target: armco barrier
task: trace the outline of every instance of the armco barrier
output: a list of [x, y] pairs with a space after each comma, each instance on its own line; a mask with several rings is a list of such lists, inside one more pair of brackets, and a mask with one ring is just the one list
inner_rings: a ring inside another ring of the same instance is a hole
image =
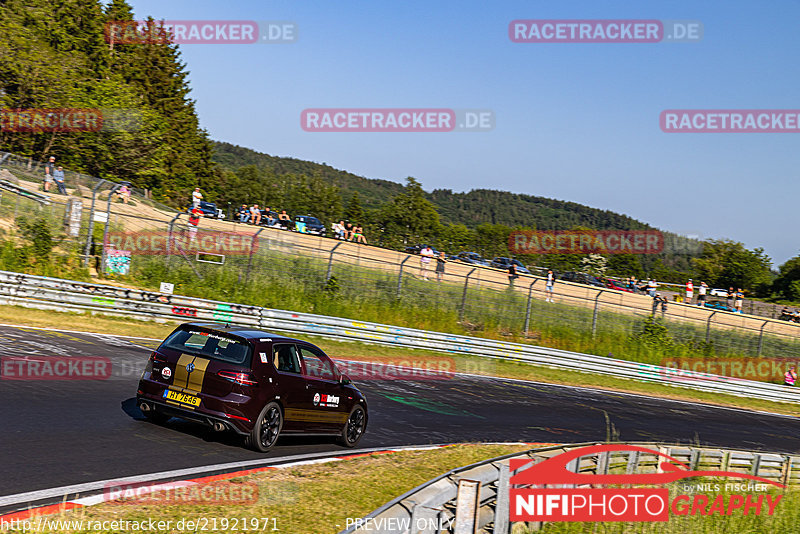
[[[599, 443], [582, 443], [536, 449], [495, 458], [450, 471], [398, 497], [359, 520], [351, 519], [350, 526], [339, 534], [370, 532], [376, 534], [419, 534], [437, 531], [425, 527], [435, 524], [449, 526], [444, 532], [482, 532], [494, 534], [507, 534], [512, 531], [509, 519], [509, 459], [529, 459], [534, 464], [568, 451]], [[668, 455], [687, 465], [690, 470], [730, 471], [762, 477], [788, 486], [800, 484], [800, 456], [710, 448], [674, 446], [648, 442], [644, 443], [625, 443], [651, 449], [654, 453], [630, 452], [624, 451], [584, 456], [568, 464], [568, 469], [575, 472], [600, 474], [617, 473], [658, 473], [658, 453]], [[457, 507], [458, 500], [475, 504], [470, 506]]]
[[43, 309], [101, 313], [159, 320], [201, 320], [233, 323], [287, 332], [317, 335], [343, 340], [351, 340], [521, 362], [551, 367], [665, 384], [698, 390], [780, 402], [800, 403], [800, 390], [780, 385], [703, 373], [676, 374], [676, 369], [537, 346], [357, 321], [341, 318], [266, 308], [82, 282], [0, 271], [0, 304], [11, 304]]

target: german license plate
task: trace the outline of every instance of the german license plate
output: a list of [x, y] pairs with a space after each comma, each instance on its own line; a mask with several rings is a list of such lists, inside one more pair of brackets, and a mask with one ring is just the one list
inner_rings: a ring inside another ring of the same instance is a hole
[[166, 399], [189, 405], [195, 406], [199, 406], [200, 402], [200, 398], [172, 390], [165, 390], [163, 396]]

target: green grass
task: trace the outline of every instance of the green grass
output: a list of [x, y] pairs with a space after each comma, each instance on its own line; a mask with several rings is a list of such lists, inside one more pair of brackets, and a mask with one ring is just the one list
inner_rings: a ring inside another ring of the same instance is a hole
[[[415, 262], [409, 262], [400, 281], [396, 272], [369, 268], [374, 265], [362, 259], [362, 265], [352, 265], [312, 256], [309, 250], [292, 249], [290, 254], [285, 246], [266, 238], [253, 258], [249, 276], [245, 274], [251, 259], [246, 256], [227, 256], [225, 266], [200, 263], [180, 257], [134, 256], [130, 276], [117, 277], [120, 283], [155, 291], [163, 280], [175, 283], [176, 294], [430, 330], [538, 345], [656, 365], [677, 359], [694, 358], [707, 359], [756, 357], [760, 338], [755, 332], [711, 328], [707, 342], [705, 326], [667, 320], [661, 322], [667, 331], [655, 332], [645, 315], [625, 314], [602, 308], [598, 315], [596, 332], [592, 332], [592, 309], [563, 303], [547, 303], [533, 298], [528, 332], [523, 336], [527, 298], [526, 293], [502, 288], [464, 286], [460, 283], [442, 283], [421, 280]], [[0, 247], [0, 269], [84, 280], [89, 280], [89, 270], [82, 267], [80, 259], [81, 243], [63, 242], [49, 260], [27, 253], [12, 240], [6, 240]], [[800, 339], [764, 334], [760, 356], [790, 360], [800, 355]], [[52, 227], [56, 233], [60, 225], [59, 208], [42, 208], [23, 198], [17, 207], [12, 206], [13, 196], [0, 196], [0, 216], [10, 216], [12, 208], [19, 214], [26, 205], [27, 216], [53, 214]], [[95, 226], [96, 239], [101, 240], [102, 224]], [[120, 224], [112, 221], [112, 228], [123, 229]]]
[[[388, 501], [449, 470], [483, 460], [530, 449], [529, 445], [459, 445], [430, 451], [406, 451], [389, 454], [371, 455], [340, 462], [302, 466], [264, 472], [215, 484], [221, 486], [240, 484], [257, 484], [257, 500], [254, 504], [138, 505], [123, 502], [103, 504], [72, 511], [65, 511], [47, 518], [52, 521], [82, 521], [86, 527], [89, 521], [141, 520], [172, 521], [172, 532], [178, 522], [206, 518], [228, 519], [231, 526], [233, 519], [274, 518], [275, 522], [269, 521], [267, 530], [260, 524], [259, 532], [272, 532], [273, 527], [284, 533], [323, 534], [339, 532], [347, 526], [347, 519], [360, 518]], [[92, 532], [88, 528], [51, 528], [48, 532]], [[237, 529], [227, 532], [246, 532], [240, 521]], [[225, 532], [219, 527], [214, 532]]]

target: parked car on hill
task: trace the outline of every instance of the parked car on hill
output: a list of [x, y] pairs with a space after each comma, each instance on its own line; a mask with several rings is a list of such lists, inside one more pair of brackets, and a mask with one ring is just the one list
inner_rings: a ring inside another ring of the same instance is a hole
[[469, 264], [483, 266], [489, 266], [489, 262], [483, 258], [478, 254], [474, 252], [466, 252], [462, 251], [454, 257], [450, 257], [455, 261], [460, 261]]
[[[216, 204], [211, 202], [204, 201], [200, 201], [199, 207], [202, 212], [204, 217], [219, 219], [226, 219], [222, 209], [217, 208]], [[192, 204], [189, 204], [186, 209], [187, 213], [192, 210]]]
[[[421, 250], [426, 246], [422, 245], [417, 244], [419, 245], [414, 245], [405, 247], [404, 252], [410, 254], [414, 254], [419, 255]], [[439, 256], [440, 252], [435, 247], [430, 247], [433, 252], [434, 256]]]
[[294, 219], [294, 231], [301, 233], [305, 233], [324, 237], [326, 233], [326, 227], [320, 220], [312, 216], [307, 215], [305, 216], [296, 216]]
[[566, 272], [560, 275], [560, 279], [564, 281], [583, 284], [590, 285], [596, 287], [605, 288], [606, 286], [599, 280], [595, 277], [585, 273], [571, 272]]
[[727, 306], [726, 302], [721, 300], [709, 300], [704, 303], [704, 307], [710, 308], [715, 310], [726, 311], [734, 311], [734, 308]]
[[728, 295], [728, 290], [724, 289], [716, 288], [709, 290], [709, 296], [727, 297]]
[[511, 263], [513, 263], [516, 267], [517, 273], [520, 274], [531, 274], [529, 269], [524, 266], [519, 260], [506, 257], [496, 257], [490, 262], [490, 266], [496, 268], [504, 270], [508, 270]]
[[610, 289], [627, 292], [633, 292], [626, 283], [619, 281], [611, 279], [605, 279], [606, 288]]

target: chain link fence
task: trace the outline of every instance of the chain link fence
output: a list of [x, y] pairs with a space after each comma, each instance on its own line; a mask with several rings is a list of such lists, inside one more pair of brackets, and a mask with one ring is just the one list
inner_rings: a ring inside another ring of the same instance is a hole
[[40, 163], [0, 152], [0, 218], [40, 217], [46, 219], [60, 238], [56, 252], [81, 254], [86, 265], [106, 277], [130, 276], [139, 282], [157, 286], [159, 281], [175, 283], [177, 292], [183, 288], [214, 288], [223, 300], [336, 315], [395, 309], [407, 314], [410, 325], [423, 316], [439, 322], [420, 326], [440, 330], [456, 321], [473, 336], [487, 333], [562, 348], [559, 340], [570, 339], [570, 349], [663, 365], [664, 354], [680, 357], [746, 356], [787, 360], [798, 359], [800, 325], [745, 314], [741, 315], [676, 303], [653, 309], [652, 298], [558, 281], [550, 303], [543, 278], [524, 275], [510, 281], [505, 271], [448, 261], [442, 274], [435, 271], [436, 261], [423, 265], [420, 257], [376, 247], [303, 234], [275, 228], [204, 218], [195, 227], [187, 215], [147, 199], [144, 191], [134, 190], [128, 203], [113, 193], [118, 184], [69, 171], [66, 175], [68, 196], [38, 193], [44, 173]]

